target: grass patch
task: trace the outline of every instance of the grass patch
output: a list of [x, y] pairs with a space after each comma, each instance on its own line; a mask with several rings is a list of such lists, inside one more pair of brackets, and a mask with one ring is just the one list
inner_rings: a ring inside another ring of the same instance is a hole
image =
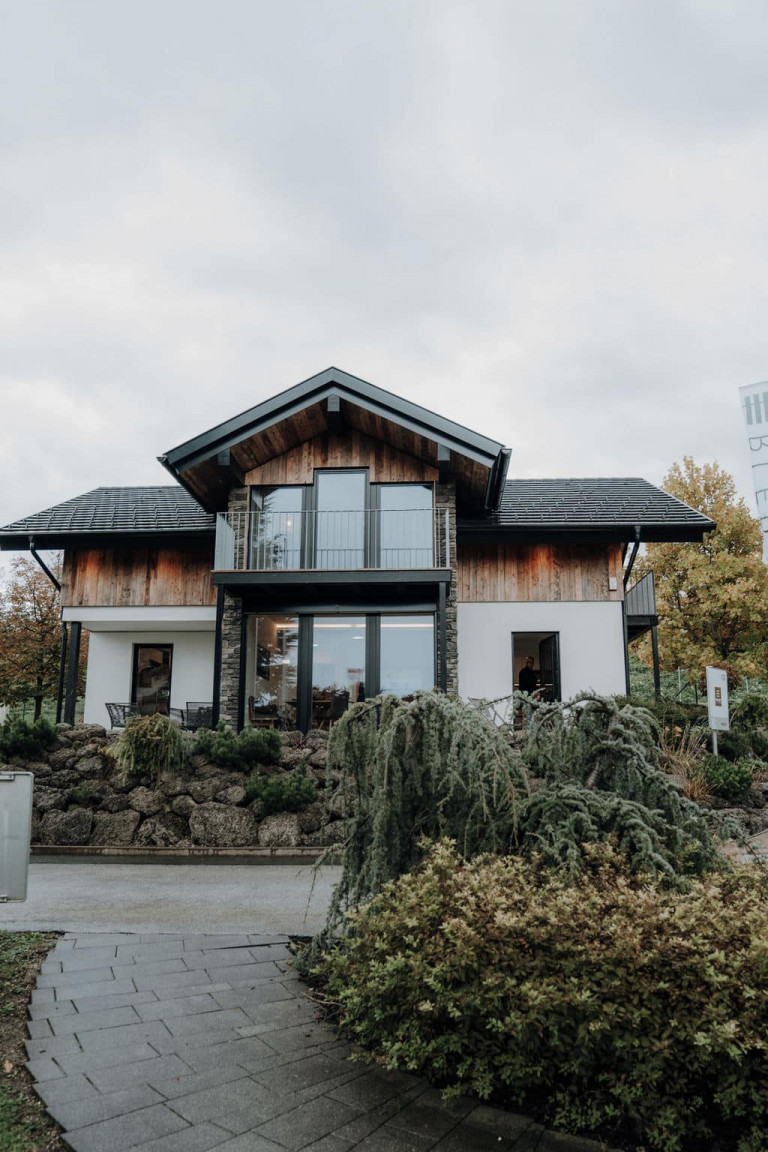
[[58, 1127], [46, 1113], [43, 1105], [34, 1092], [31, 1078], [23, 1065], [27, 1058], [24, 1044], [27, 1034], [26, 1008], [40, 966], [56, 940], [56, 935], [49, 933], [20, 933], [0, 931], [0, 1152], [65, 1152]]

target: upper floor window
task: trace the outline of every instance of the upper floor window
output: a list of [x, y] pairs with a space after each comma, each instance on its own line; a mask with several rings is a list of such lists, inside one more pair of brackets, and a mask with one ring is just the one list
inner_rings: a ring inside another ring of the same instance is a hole
[[259, 486], [251, 489], [250, 568], [265, 570], [298, 569], [302, 567], [303, 486]]
[[368, 499], [368, 479], [366, 470], [344, 471], [320, 471], [316, 472], [315, 499], [316, 515], [314, 548], [315, 568], [329, 570], [366, 568], [367, 509]]
[[379, 566], [383, 568], [427, 568], [433, 565], [433, 490], [430, 484], [382, 484], [378, 486], [379, 504]]

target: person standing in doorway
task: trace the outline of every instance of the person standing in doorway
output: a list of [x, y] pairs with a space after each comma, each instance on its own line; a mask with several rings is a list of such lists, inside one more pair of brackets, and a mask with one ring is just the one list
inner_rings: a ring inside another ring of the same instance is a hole
[[524, 665], [519, 674], [519, 690], [528, 694], [532, 694], [537, 688], [537, 676], [534, 667], [534, 660], [532, 656], [528, 656]]

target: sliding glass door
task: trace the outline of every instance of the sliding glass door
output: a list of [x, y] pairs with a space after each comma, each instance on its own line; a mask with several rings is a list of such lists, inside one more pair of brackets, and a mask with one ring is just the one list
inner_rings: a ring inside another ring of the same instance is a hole
[[316, 502], [315, 525], [315, 568], [325, 570], [361, 569], [366, 568], [366, 520], [367, 472], [362, 471], [321, 471], [316, 474], [315, 496]]
[[312, 727], [326, 727], [341, 716], [350, 705], [365, 700], [366, 639], [366, 617], [315, 617], [313, 625], [312, 662]]

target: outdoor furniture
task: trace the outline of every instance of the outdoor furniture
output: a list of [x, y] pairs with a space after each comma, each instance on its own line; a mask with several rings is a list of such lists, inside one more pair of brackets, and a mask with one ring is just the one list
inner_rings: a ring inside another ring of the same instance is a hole
[[257, 705], [253, 696], [248, 697], [248, 707], [249, 723], [254, 727], [277, 727], [279, 718], [275, 704], [263, 705]]
[[183, 722], [185, 728], [195, 731], [199, 728], [213, 728], [213, 704], [210, 702], [187, 702]]
[[126, 721], [129, 717], [139, 714], [139, 706], [135, 703], [105, 703], [107, 708], [110, 720], [110, 725], [112, 729], [121, 728], [125, 727]]

